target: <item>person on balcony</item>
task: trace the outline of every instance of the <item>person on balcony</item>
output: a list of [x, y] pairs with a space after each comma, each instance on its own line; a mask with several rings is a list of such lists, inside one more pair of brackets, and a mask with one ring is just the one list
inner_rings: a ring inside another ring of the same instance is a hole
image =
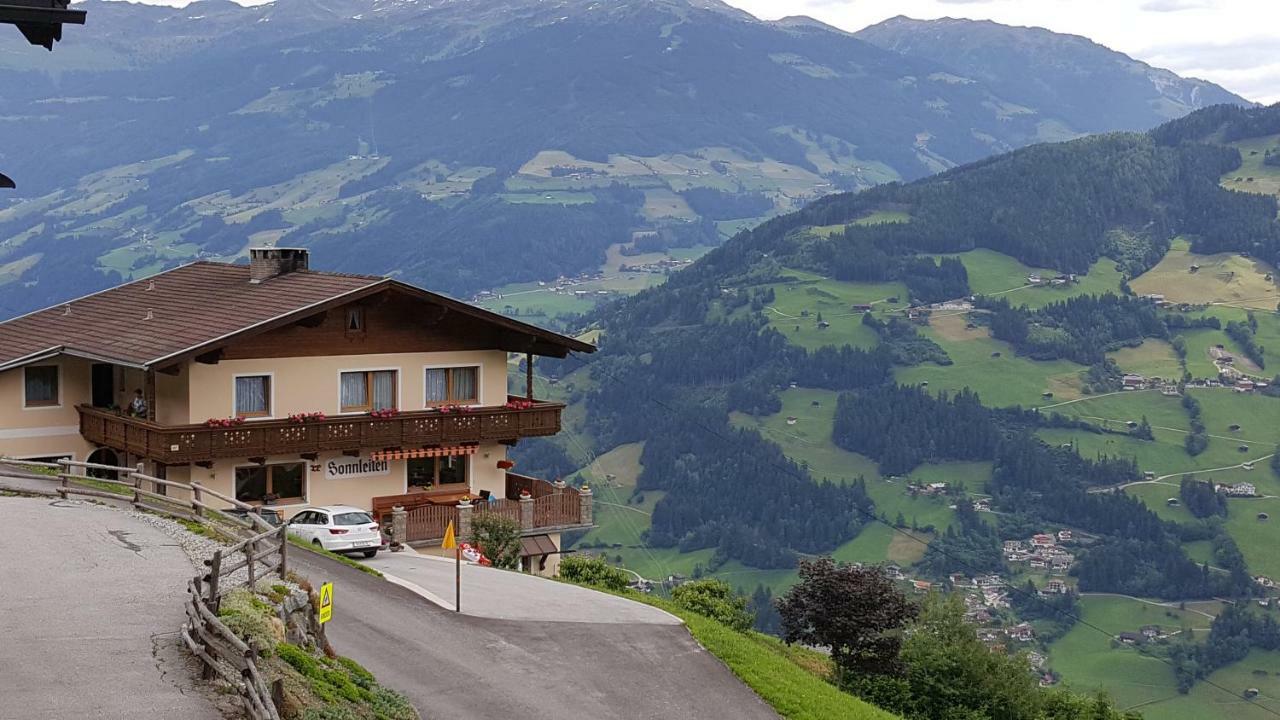
[[136, 389], [134, 397], [128, 407], [128, 414], [132, 417], [146, 419], [148, 415], [148, 406], [141, 389]]

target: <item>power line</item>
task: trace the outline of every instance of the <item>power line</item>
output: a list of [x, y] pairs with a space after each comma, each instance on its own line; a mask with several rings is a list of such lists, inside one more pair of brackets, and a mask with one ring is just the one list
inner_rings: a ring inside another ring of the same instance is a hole
[[[1027, 592], [1013, 585], [1005, 584], [1010, 593], [1032, 600], [1061, 617], [1098, 632], [1110, 639], [1114, 637], [1111, 633], [1077, 615], [1059, 609], [1048, 603], [1037, 594]], [[854, 503], [853, 510], [871, 522], [882, 524], [891, 530], [927, 548], [929, 543], [884, 520]], [[1245, 698], [1205, 677], [1201, 681], [1237, 699], [1241, 699], [1279, 718], [1280, 712], [1249, 698]], [[676, 408], [647, 391], [637, 394], [641, 401], [649, 402], [669, 412], [677, 412]], [[766, 464], [794, 478], [812, 483], [812, 479], [797, 473], [794, 467], [767, 460]], [[978, 570], [962, 559], [941, 548], [934, 548], [937, 552], [973, 574], [981, 574]], [[727, 444], [732, 441], [714, 428], [691, 419], [692, 425]], [[631, 383], [625, 383], [598, 364], [591, 371], [597, 371], [619, 386], [631, 387]], [[1165, 658], [1149, 655], [1151, 657], [1176, 670], [1175, 666]], [[578, 355], [569, 355], [580, 363], [580, 368], [588, 367], [587, 362]]]

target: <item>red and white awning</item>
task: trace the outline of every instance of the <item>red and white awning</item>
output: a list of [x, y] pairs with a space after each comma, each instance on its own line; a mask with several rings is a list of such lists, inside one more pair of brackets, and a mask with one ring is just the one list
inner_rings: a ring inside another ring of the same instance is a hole
[[425, 458], [474, 455], [479, 447], [475, 445], [464, 445], [404, 450], [397, 450], [377, 451], [370, 454], [371, 459], [380, 461], [387, 460], [417, 459]]

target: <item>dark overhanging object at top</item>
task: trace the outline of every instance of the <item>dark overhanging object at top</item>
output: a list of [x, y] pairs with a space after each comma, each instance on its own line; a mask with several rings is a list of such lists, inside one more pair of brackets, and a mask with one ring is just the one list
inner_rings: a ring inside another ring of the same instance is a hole
[[54, 43], [62, 39], [62, 27], [63, 23], [85, 24], [86, 11], [69, 9], [69, 0], [0, 0], [0, 23], [15, 24], [31, 44], [42, 46], [52, 51]]
[[[62, 39], [62, 27], [64, 23], [85, 24], [86, 12], [83, 10], [73, 10], [68, 8], [70, 0], [0, 0], [0, 23], [14, 24], [31, 44], [42, 46], [49, 50], [53, 50], [53, 44]], [[0, 172], [0, 188], [14, 189], [16, 185], [12, 179]]]

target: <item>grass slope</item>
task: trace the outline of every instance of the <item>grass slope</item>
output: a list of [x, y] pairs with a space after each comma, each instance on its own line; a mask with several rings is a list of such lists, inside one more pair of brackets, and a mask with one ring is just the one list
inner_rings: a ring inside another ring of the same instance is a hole
[[[878, 309], [891, 310], [905, 305], [908, 295], [905, 285], [897, 282], [874, 283], [837, 281], [804, 271], [789, 269], [785, 272], [793, 281], [767, 285], [775, 292], [775, 302], [764, 311], [772, 326], [787, 337], [793, 344], [810, 349], [828, 345], [834, 346], [849, 345], [865, 348], [873, 347], [879, 342], [876, 333], [862, 324], [862, 313], [854, 310], [853, 305], [874, 304]], [[817, 317], [819, 312], [830, 327], [819, 329]], [[897, 297], [900, 303], [889, 303], [887, 299]]]
[[[1148, 604], [1134, 599], [1106, 596], [1086, 596], [1081, 599], [1081, 617], [1083, 621], [1050, 646], [1049, 661], [1051, 667], [1063, 675], [1068, 686], [1077, 690], [1107, 690], [1122, 708], [1178, 696], [1172, 668], [1160, 660], [1143, 656], [1131, 648], [1113, 648], [1111, 637], [1123, 631], [1135, 631], [1147, 624], [1160, 625], [1167, 633], [1185, 628], [1207, 628], [1212, 619], [1198, 613]], [[1147, 714], [1148, 720], [1154, 720], [1156, 716]]]
[[[1165, 257], [1153, 268], [1130, 282], [1131, 288], [1138, 294], [1162, 294], [1169, 302], [1202, 303], [1222, 303], [1269, 310], [1274, 310], [1280, 295], [1280, 289], [1273, 280], [1265, 279], [1276, 270], [1267, 263], [1232, 253], [1202, 255], [1190, 252], [1190, 243], [1185, 239], [1176, 239]], [[1196, 272], [1189, 271], [1192, 264], [1200, 266]]]
[[1044, 403], [1043, 393], [1051, 392], [1058, 401], [1080, 397], [1080, 373], [1086, 369], [1082, 366], [1066, 360], [1040, 362], [1017, 356], [1012, 346], [1005, 342], [993, 339], [985, 328], [965, 329], [964, 316], [935, 317], [930, 327], [923, 329], [923, 334], [932, 339], [944, 348], [954, 363], [949, 366], [927, 364], [899, 369], [894, 373], [898, 382], [904, 384], [919, 384], [927, 382], [931, 391], [958, 391], [967, 387], [977, 392], [985, 404], [993, 406], [1021, 405], [1034, 407]]
[[897, 717], [838, 689], [826, 680], [830, 672], [830, 660], [823, 654], [799, 647], [787, 646], [777, 639], [757, 632], [738, 633], [721, 623], [685, 609], [663, 598], [627, 591], [614, 594], [660, 608], [680, 618], [696, 641], [728, 666], [731, 671], [784, 718], [791, 720], [890, 720]]
[[1280, 147], [1280, 134], [1267, 137], [1254, 138], [1230, 144], [1240, 150], [1243, 162], [1240, 168], [1224, 175], [1221, 181], [1224, 187], [1235, 190], [1264, 194], [1280, 195], [1280, 167], [1264, 165], [1263, 161], [1266, 150]]

